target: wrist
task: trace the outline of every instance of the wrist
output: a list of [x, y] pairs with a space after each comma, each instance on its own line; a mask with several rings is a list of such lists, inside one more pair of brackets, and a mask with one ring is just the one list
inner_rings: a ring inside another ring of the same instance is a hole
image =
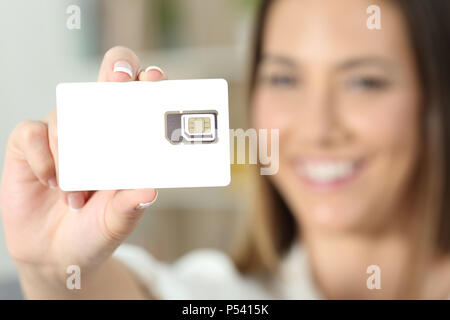
[[103, 263], [94, 267], [80, 267], [75, 265], [65, 266], [53, 266], [49, 265], [43, 266], [37, 266], [32, 264], [22, 263], [17, 263], [20, 281], [25, 297], [29, 299], [72, 299], [83, 298], [91, 292], [93, 288], [97, 288], [97, 282], [101, 280], [101, 275], [108, 267], [108, 260]]

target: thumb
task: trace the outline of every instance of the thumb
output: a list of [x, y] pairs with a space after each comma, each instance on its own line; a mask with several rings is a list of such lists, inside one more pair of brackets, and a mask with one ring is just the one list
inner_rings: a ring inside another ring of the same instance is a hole
[[113, 240], [117, 240], [122, 241], [136, 228], [145, 209], [152, 205], [156, 201], [157, 195], [157, 190], [153, 189], [139, 189], [137, 190], [122, 190], [115, 193], [106, 209], [105, 216], [105, 225], [108, 236]]

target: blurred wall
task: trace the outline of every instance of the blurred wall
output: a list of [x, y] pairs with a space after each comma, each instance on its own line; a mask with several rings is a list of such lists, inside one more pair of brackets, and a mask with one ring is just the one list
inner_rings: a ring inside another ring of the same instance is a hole
[[[0, 7], [0, 164], [2, 168], [7, 139], [15, 126], [23, 119], [41, 119], [55, 107], [55, 85], [60, 82], [95, 81], [102, 56], [107, 48], [120, 44], [136, 50], [144, 67], [148, 65], [160, 65], [172, 79], [221, 77], [227, 79], [230, 85], [230, 116], [232, 128], [245, 127], [245, 83], [251, 19], [255, 0], [103, 0], [68, 1], [64, 0], [14, 1], [0, 0]], [[187, 250], [198, 247], [209, 246], [226, 250], [228, 240], [232, 236], [239, 214], [246, 210], [245, 184], [246, 170], [234, 167], [232, 177], [232, 184], [225, 188], [211, 188], [160, 190], [158, 202], [147, 214], [139, 228], [131, 237], [129, 241], [145, 246], [158, 258], [169, 261], [174, 259]], [[14, 265], [6, 250], [3, 228], [0, 224], [0, 287], [2, 278], [15, 276]], [[69, 30], [66, 26], [66, 7], [73, 4], [81, 8], [81, 30]]]

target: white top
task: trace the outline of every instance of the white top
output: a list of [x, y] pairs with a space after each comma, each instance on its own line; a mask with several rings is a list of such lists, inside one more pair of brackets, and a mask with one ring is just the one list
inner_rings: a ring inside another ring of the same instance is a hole
[[219, 250], [209, 249], [196, 249], [184, 255], [172, 264], [161, 262], [156, 259], [143, 248], [128, 244], [122, 244], [114, 253], [114, 257], [118, 259], [137, 275], [141, 282], [147, 287], [150, 292], [160, 299], [319, 299], [320, 295], [311, 280], [306, 259], [306, 253], [302, 247], [294, 245], [282, 263], [279, 274], [271, 283], [255, 278], [243, 275], [237, 270], [229, 256]]
[[172, 264], [164, 263], [157, 260], [141, 247], [128, 244], [123, 244], [115, 251], [113, 256], [125, 264], [129, 269], [133, 271], [148, 290], [159, 299], [269, 299], [323, 299], [313, 282], [308, 263], [306, 250], [299, 244], [293, 245], [281, 264], [279, 272], [270, 283], [261, 279], [243, 275], [237, 270], [229, 256], [220, 251], [212, 249], [198, 249], [184, 255]]

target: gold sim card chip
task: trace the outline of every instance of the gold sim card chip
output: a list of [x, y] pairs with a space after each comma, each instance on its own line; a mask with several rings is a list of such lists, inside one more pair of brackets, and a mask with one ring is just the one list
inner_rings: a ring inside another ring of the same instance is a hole
[[188, 119], [188, 128], [189, 134], [197, 134], [210, 133], [211, 131], [211, 121], [209, 117], [192, 117]]

